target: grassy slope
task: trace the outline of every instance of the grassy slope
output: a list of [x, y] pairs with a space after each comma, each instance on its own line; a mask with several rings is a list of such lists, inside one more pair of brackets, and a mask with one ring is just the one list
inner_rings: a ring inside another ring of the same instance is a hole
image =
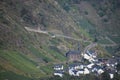
[[[10, 72], [8, 71], [11, 71], [15, 73], [25, 75], [23, 76], [32, 77], [43, 77], [46, 75], [51, 75], [53, 63], [57, 63], [66, 61], [65, 54], [65, 52], [68, 50], [63, 47], [64, 46], [69, 49], [78, 47], [76, 46], [72, 46], [78, 44], [78, 41], [68, 40], [69, 39], [59, 38], [51, 39], [50, 37], [43, 34], [33, 33], [31, 32], [27, 32], [24, 28], [26, 26], [34, 28], [40, 27], [44, 30], [52, 31], [52, 29], [54, 33], [57, 33], [53, 30], [60, 31], [62, 34], [75, 37], [79, 39], [80, 38], [87, 40], [92, 40], [94, 39], [90, 36], [94, 36], [94, 32], [96, 32], [96, 30], [91, 22], [85, 17], [85, 18], [81, 18], [80, 16], [84, 17], [78, 10], [78, 6], [67, 4], [66, 5], [66, 0], [59, 0], [59, 3], [56, 4], [55, 0], [44, 0], [41, 2], [40, 0], [35, 1], [33, 0], [32, 2], [30, 1], [11, 0], [7, 1], [8, 0], [3, 0], [0, 11], [0, 24], [1, 22], [0, 29], [1, 33], [0, 37], [0, 60], [1, 64], [0, 65], [5, 68], [8, 72], [9, 73], [5, 73], [5, 78]], [[105, 56], [102, 54], [108, 54], [101, 48], [96, 48], [103, 51], [99, 52], [103, 55], [100, 56]], [[87, 44], [81, 42], [81, 46], [83, 46]], [[0, 74], [3, 77], [4, 73], [0, 72], [3, 74]], [[61, 47], [63, 48], [57, 48], [59, 47], [57, 46]], [[63, 6], [64, 4], [67, 6]], [[90, 32], [87, 31], [90, 30]]]

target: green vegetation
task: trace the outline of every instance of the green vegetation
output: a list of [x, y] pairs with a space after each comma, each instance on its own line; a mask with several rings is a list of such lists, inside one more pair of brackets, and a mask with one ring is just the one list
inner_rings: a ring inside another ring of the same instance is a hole
[[102, 17], [106, 14], [105, 13], [101, 11], [97, 13], [99, 14], [98, 15], [101, 17]]
[[88, 12], [87, 11], [83, 12], [86, 14], [84, 15], [88, 15]]
[[82, 28], [88, 31], [88, 32], [90, 36], [94, 36], [96, 34], [98, 37], [100, 35], [97, 35], [98, 34], [95, 28], [94, 27], [94, 26], [91, 22], [86, 19], [83, 19], [79, 21], [79, 26], [80, 24]]
[[[52, 68], [53, 64], [58, 63], [65, 63], [66, 61], [65, 53], [67, 49], [73, 49], [79, 41], [58, 37], [59, 38], [53, 38], [49, 37], [54, 35], [50, 33], [50, 36], [49, 36], [45, 34], [37, 33], [31, 31], [27, 31], [24, 27], [31, 27], [32, 29], [36, 29], [39, 27], [41, 30], [50, 31], [57, 34], [61, 34], [70, 36], [77, 39], [82, 39], [88, 41], [92, 41], [104, 44], [110, 44], [112, 43], [103, 37], [105, 36], [107, 36], [111, 38], [114, 42], [118, 44], [120, 43], [120, 39], [119, 34], [120, 34], [119, 21], [119, 8], [120, 8], [119, 4], [120, 4], [119, 0], [106, 0], [102, 1], [98, 0], [30, 0], [32, 1], [26, 0], [1, 0], [0, 3], [0, 58], [0, 66], [4, 67], [0, 71], [0, 80], [8, 79], [12, 80], [16, 79], [17, 80], [30, 80], [32, 76], [32, 78], [38, 78], [52, 76], [53, 70]], [[110, 53], [115, 53], [116, 51], [120, 51], [119, 46], [115, 47], [106, 47], [105, 49], [98, 46], [97, 50], [99, 51], [99, 56], [102, 57], [109, 57], [112, 55]], [[73, 80], [77, 80], [78, 78], [82, 80], [87, 80], [88, 78], [92, 80], [96, 79], [96, 77], [91, 75], [86, 75], [78, 77], [75, 77], [66, 75], [64, 78], [54, 77], [48, 78], [51, 80], [55, 80], [53, 79], [60, 80], [68, 80], [72, 79]], [[86, 42], [80, 41], [83, 50], [90, 42]], [[93, 9], [93, 14], [89, 11]], [[86, 5], [81, 7], [82, 3]], [[113, 38], [112, 34], [113, 35], [116, 34]], [[108, 50], [108, 51], [109, 53], [107, 53], [106, 50]], [[94, 24], [94, 21], [98, 21], [96, 22]], [[4, 71], [2, 73], [2, 70], [6, 70]], [[102, 37], [104, 38], [102, 40], [101, 37]], [[60, 49], [57, 48], [60, 46]], [[86, 8], [88, 9], [90, 10], [86, 10]], [[47, 80], [46, 77], [45, 80]]]
[[115, 49], [116, 48], [110, 47], [106, 47], [106, 49], [109, 53], [113, 54]]
[[39, 50], [33, 47], [34, 46], [29, 46], [29, 48], [28, 48], [35, 56], [43, 59], [43, 61], [45, 61], [47, 63], [52, 61], [52, 59], [51, 59], [48, 57], [46, 57], [48, 56], [43, 53], [39, 51], [37, 51]]
[[105, 44], [112, 44], [109, 40], [105, 39], [100, 39], [99, 38], [98, 43]]
[[5, 72], [0, 72], [0, 80], [8, 80], [6, 79], [11, 80], [31, 80], [31, 78], [26, 77], [22, 75], [19, 75], [9, 71], [3, 71]]
[[47, 51], [47, 53], [48, 51], [50, 55], [51, 54], [54, 58], [54, 59], [62, 61], [65, 61], [66, 60], [65, 56], [56, 51], [56, 50], [48, 48], [49, 47], [45, 46], [42, 48]]
[[57, 0], [59, 3], [63, 8], [65, 10], [68, 12], [70, 11], [70, 7], [71, 7], [69, 3], [71, 1], [69, 0]]
[[[26, 72], [30, 73], [38, 71], [39, 69], [36, 68], [36, 63], [35, 63], [27, 58], [27, 56], [26, 58], [24, 54], [24, 56], [20, 53], [12, 51], [1, 51], [0, 49], [0, 56], [6, 60], [9, 61], [11, 65], [12, 65], [16, 68], [24, 72]], [[7, 64], [6, 65], [7, 67]], [[1, 66], [2, 66], [2, 65], [1, 64]]]
[[58, 45], [60, 41], [61, 40], [55, 38], [50, 40], [51, 44]]
[[53, 65], [51, 64], [52, 65], [43, 66], [42, 65], [40, 69], [44, 72], [45, 72], [45, 75], [47, 75], [51, 76], [52, 74], [50, 73], [53, 73]]
[[109, 36], [111, 40], [112, 39], [115, 43], [118, 43], [119, 45], [120, 41], [120, 36], [114, 36], [116, 37], [112, 36]]
[[66, 73], [63, 77], [63, 78], [58, 77], [60, 76], [52, 76], [54, 77], [39, 79], [42, 80], [89, 80], [87, 79], [92, 80], [99, 79], [97, 77], [92, 75], [93, 74], [89, 75], [82, 75], [79, 77], [75, 76], [77, 77], [73, 76], [71, 76], [67, 74]]

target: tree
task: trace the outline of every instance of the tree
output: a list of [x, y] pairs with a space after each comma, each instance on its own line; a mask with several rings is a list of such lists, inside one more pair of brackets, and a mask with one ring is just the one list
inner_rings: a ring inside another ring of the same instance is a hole
[[101, 80], [111, 80], [109, 75], [107, 71], [105, 71], [105, 72], [101, 74]]

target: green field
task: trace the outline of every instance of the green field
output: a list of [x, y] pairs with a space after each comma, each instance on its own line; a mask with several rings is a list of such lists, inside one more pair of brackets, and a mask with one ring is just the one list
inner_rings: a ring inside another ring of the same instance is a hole
[[[17, 52], [11, 51], [0, 51], [0, 56], [6, 60], [9, 61], [11, 65], [12, 65], [16, 68], [24, 72], [26, 72], [30, 73], [40, 70], [36, 68], [36, 63], [35, 63], [29, 59], [24, 55], [21, 54]], [[7, 64], [6, 65], [7, 67]]]
[[[31, 80], [31, 78], [26, 77], [22, 75], [19, 75], [9, 71], [3, 71], [5, 72], [0, 72], [0, 80]], [[35, 80], [35, 79], [34, 78], [34, 80]]]

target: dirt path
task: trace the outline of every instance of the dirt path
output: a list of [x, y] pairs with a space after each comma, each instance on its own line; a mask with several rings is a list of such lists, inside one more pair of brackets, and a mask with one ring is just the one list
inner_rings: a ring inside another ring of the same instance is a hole
[[28, 31], [41, 33], [45, 34], [49, 34], [47, 33], [49, 32], [40, 30], [29, 28], [30, 27], [26, 27], [24, 28]]
[[[59, 34], [55, 34], [51, 32], [47, 31], [45, 31], [38, 29], [39, 30], [35, 29], [34, 29], [27, 27], [24, 28], [28, 31], [40, 33], [50, 35], [50, 37], [54, 38], [57, 37], [61, 37], [73, 40], [87, 42], [92, 43], [85, 48], [90, 48], [94, 46], [92, 42], [92, 41], [85, 40], [81, 39], [74, 38], [72, 37]], [[106, 47], [110, 47], [111, 46], [112, 47], [118, 45], [108, 37], [105, 38], [110, 41], [112, 44], [100, 44], [101, 46]], [[54, 34], [52, 35], [48, 33], [50, 33]], [[95, 43], [95, 45], [96, 45], [96, 44]], [[86, 49], [85, 50], [86, 52]]]
[[28, 31], [40, 33], [49, 35], [53, 38], [57, 37], [61, 37], [73, 40], [86, 42], [90, 42], [91, 44], [91, 41], [89, 41], [81, 39], [77, 39], [72, 37], [59, 34], [55, 34], [51, 32], [50, 33], [54, 34], [52, 35], [48, 33], [50, 32], [48, 31], [43, 31], [39, 29], [37, 30], [38, 29], [34, 29], [27, 27], [24, 28]]
[[94, 47], [97, 46], [97, 43], [92, 43], [87, 46], [85, 48], [83, 53], [85, 54], [87, 50], [89, 50]]

